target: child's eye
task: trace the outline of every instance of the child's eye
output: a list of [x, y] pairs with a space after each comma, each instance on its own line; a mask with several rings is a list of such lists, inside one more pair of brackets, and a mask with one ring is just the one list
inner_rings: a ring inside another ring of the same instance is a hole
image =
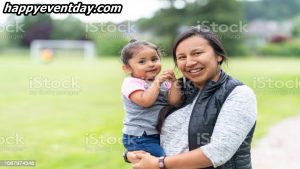
[[143, 60], [141, 60], [137, 63], [144, 64], [146, 62]]
[[152, 61], [154, 62], [160, 60], [157, 58], [153, 58]]

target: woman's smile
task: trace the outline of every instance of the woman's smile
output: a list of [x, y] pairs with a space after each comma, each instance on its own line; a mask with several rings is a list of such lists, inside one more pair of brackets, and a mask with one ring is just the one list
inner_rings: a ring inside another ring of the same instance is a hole
[[187, 72], [192, 76], [197, 76], [201, 75], [204, 69], [205, 68], [199, 67], [195, 68], [187, 69]]

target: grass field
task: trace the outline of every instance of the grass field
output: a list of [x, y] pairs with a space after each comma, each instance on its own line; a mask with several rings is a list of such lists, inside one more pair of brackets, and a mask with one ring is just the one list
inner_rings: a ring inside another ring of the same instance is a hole
[[[117, 58], [103, 58], [91, 63], [86, 63], [79, 61], [58, 60], [49, 64], [40, 64], [33, 62], [26, 57], [19, 56], [13, 57], [0, 55], [0, 118], [0, 160], [36, 160], [36, 169], [127, 169], [131, 167], [124, 163], [121, 157], [123, 149], [120, 143], [121, 135], [122, 121], [124, 114], [120, 94], [120, 86], [124, 76]], [[255, 90], [258, 101], [259, 113], [255, 137], [255, 141], [266, 133], [269, 127], [283, 119], [300, 113], [300, 59], [287, 59], [271, 58], [267, 59], [253, 58], [233, 59], [224, 68], [228, 73], [241, 80]], [[163, 68], [173, 68], [171, 59], [163, 59]]]

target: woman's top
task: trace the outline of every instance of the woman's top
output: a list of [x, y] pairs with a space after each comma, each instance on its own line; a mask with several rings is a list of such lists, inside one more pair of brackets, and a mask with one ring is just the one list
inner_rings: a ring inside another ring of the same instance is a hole
[[[257, 112], [256, 97], [253, 91], [246, 84], [241, 86], [238, 86], [229, 94], [222, 107], [219, 114], [209, 143], [201, 147], [202, 152], [210, 159], [214, 167], [220, 166], [227, 162], [235, 153], [244, 140], [255, 123]], [[165, 151], [166, 155], [170, 156], [189, 151], [188, 138], [188, 127], [191, 113], [195, 103], [196, 97], [193, 102], [175, 111], [166, 118], [162, 127], [161, 134], [161, 145]]]

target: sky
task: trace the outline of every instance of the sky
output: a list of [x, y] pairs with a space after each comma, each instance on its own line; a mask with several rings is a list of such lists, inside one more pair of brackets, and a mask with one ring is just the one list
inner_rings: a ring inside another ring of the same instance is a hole
[[[158, 10], [167, 6], [166, 0], [81, 0], [82, 3], [89, 4], [106, 4], [104, 3], [123, 4], [123, 9], [121, 14], [91, 14], [90, 16], [86, 16], [83, 14], [76, 14], [75, 16], [85, 22], [95, 22], [93, 21], [104, 22], [109, 21], [117, 23], [121, 22], [125, 20], [136, 20], [143, 17], [150, 17]], [[46, 0], [8, 0], [12, 4], [29, 4], [42, 3], [40, 4], [54, 3], [54, 1]], [[3, 9], [6, 1], [0, 1], [0, 11], [1, 9], [0, 18], [0, 23], [5, 23], [5, 22], [10, 14], [3, 14]], [[56, 19], [61, 19], [65, 18], [68, 14], [53, 14], [50, 16]], [[55, 1], [60, 4], [72, 2], [77, 3], [77, 0], [74, 1], [66, 0]], [[180, 3], [178, 3], [178, 4], [180, 8]]]

